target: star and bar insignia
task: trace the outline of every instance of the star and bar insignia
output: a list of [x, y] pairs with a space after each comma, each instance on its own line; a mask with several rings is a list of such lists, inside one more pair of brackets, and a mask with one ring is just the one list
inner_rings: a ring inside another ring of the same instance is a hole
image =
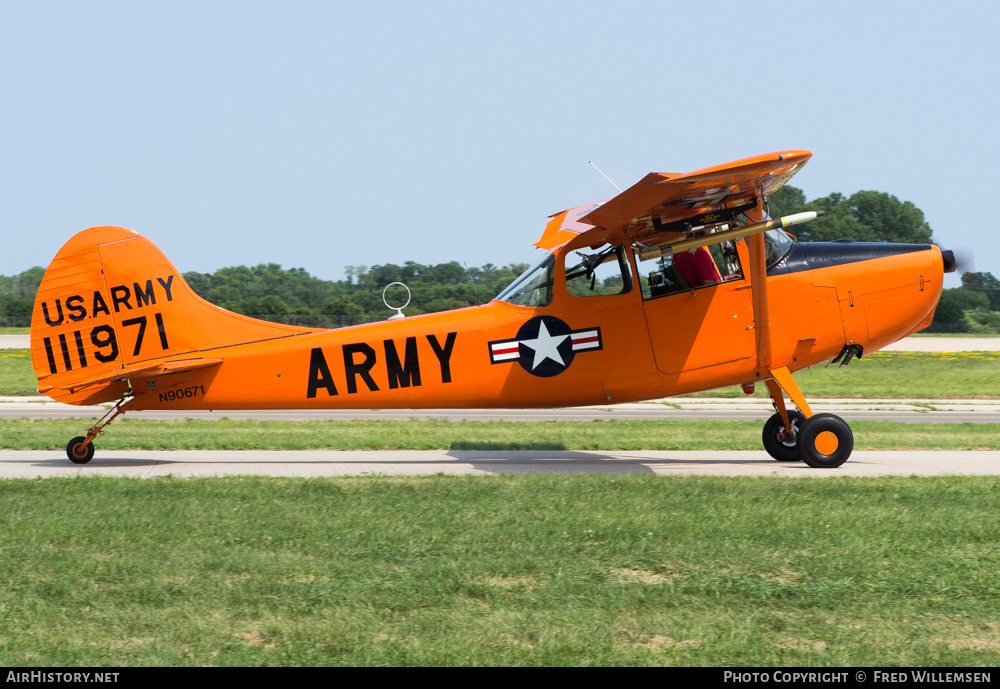
[[530, 374], [542, 377], [552, 377], [565, 371], [572, 362], [577, 352], [603, 349], [600, 327], [573, 330], [566, 322], [553, 316], [546, 315], [533, 317], [521, 326], [515, 338], [490, 342], [489, 349], [491, 364], [495, 364], [516, 361]]

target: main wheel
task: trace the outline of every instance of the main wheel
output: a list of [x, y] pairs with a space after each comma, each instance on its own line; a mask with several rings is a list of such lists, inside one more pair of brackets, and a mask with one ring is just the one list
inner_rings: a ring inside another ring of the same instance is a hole
[[851, 455], [854, 443], [853, 434], [847, 423], [839, 417], [831, 414], [817, 414], [806, 420], [798, 434], [798, 449], [801, 458], [808, 466], [816, 468], [835, 468], [841, 466]]
[[83, 444], [86, 438], [82, 436], [71, 439], [66, 448], [67, 455], [71, 462], [78, 464], [86, 464], [94, 457], [95, 449], [93, 442], [89, 443], [84, 448]]
[[792, 431], [789, 433], [786, 429], [780, 414], [776, 413], [770, 417], [764, 426], [762, 434], [763, 445], [770, 456], [779, 461], [801, 461], [797, 445], [797, 438], [805, 418], [803, 414], [797, 411], [787, 411]]

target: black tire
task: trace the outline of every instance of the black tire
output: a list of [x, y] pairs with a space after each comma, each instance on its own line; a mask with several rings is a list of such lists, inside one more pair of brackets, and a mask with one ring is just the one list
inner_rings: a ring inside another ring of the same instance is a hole
[[[851, 455], [854, 443], [853, 434], [847, 423], [839, 417], [831, 414], [817, 414], [805, 421], [798, 435], [798, 447], [801, 459], [809, 466], [815, 468], [835, 468], [841, 466]], [[823, 433], [831, 433], [836, 439], [836, 447], [832, 449], [823, 447], [825, 442], [831, 438], [820, 439]]]
[[763, 445], [768, 454], [777, 461], [802, 461], [798, 448], [797, 436], [801, 431], [805, 416], [797, 411], [788, 411], [789, 420], [795, 433], [790, 439], [785, 433], [785, 426], [780, 414], [776, 413], [770, 417], [764, 426], [762, 434]]
[[78, 454], [80, 447], [87, 438], [80, 436], [72, 439], [68, 444], [66, 448], [67, 455], [71, 462], [78, 464], [86, 464], [92, 459], [95, 453], [95, 448], [93, 442], [88, 444], [82, 454]]

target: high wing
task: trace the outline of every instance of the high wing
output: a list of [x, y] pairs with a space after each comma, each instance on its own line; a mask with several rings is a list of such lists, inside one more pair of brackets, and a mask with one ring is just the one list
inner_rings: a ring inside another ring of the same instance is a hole
[[606, 201], [583, 205], [552, 216], [536, 246], [550, 251], [571, 242], [576, 246], [598, 246], [614, 240], [643, 244], [664, 236], [689, 235], [694, 228], [729, 222], [745, 211], [754, 208], [759, 200], [780, 189], [811, 157], [811, 151], [789, 150], [756, 156], [684, 174], [651, 173], [620, 194]]
[[[536, 247], [551, 250], [562, 248], [568, 250], [587, 246], [595, 248], [605, 244], [627, 243], [637, 248], [645, 258], [747, 235], [749, 251], [749, 268], [757, 366], [756, 379], [766, 382], [774, 398], [780, 398], [779, 387], [785, 390], [808, 417], [813, 415], [786, 367], [771, 367], [772, 356], [763, 233], [769, 229], [815, 217], [815, 212], [764, 222], [767, 196], [781, 188], [811, 157], [810, 151], [792, 150], [766, 154], [684, 174], [650, 173], [637, 183], [606, 202], [575, 208], [552, 217]], [[741, 227], [736, 222], [742, 214], [748, 224]], [[787, 427], [789, 420], [783, 413], [782, 418]]]

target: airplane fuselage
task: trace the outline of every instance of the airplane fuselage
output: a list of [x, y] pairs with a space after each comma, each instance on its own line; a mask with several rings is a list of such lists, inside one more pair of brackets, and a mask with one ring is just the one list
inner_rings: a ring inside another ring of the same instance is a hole
[[[942, 289], [943, 273], [955, 269], [952, 255], [931, 245], [796, 243], [783, 229], [819, 217], [813, 210], [768, 220], [766, 197], [779, 189], [810, 159], [810, 152], [790, 149], [683, 174], [651, 173], [612, 199], [553, 214], [536, 246], [550, 252], [487, 305], [334, 330], [314, 330], [257, 320], [220, 309], [197, 296], [166, 257], [147, 238], [121, 227], [94, 227], [74, 235], [57, 253], [40, 284], [32, 319], [31, 354], [41, 393], [70, 404], [118, 403], [106, 417], [67, 445], [67, 457], [77, 464], [91, 461], [95, 437], [119, 414], [142, 409], [525, 408], [613, 404], [763, 382], [777, 410], [761, 432], [765, 450], [778, 461], [802, 461], [815, 468], [838, 468], [853, 451], [853, 435], [845, 422], [832, 414], [813, 414], [792, 373], [826, 361], [864, 356], [930, 325]], [[785, 394], [797, 409], [787, 409]]]
[[[714, 286], [645, 300], [637, 287], [623, 294], [579, 298], [560, 288], [562, 262], [557, 257], [554, 295], [548, 307], [524, 307], [496, 301], [482, 306], [334, 330], [304, 333], [199, 352], [223, 360], [220, 366], [170, 375], [132, 378], [136, 409], [356, 408], [543, 407], [606, 404], [642, 400], [758, 382], [749, 278], [726, 281]], [[794, 372], [833, 359], [847, 345], [858, 345], [865, 355], [929, 325], [942, 285], [942, 260], [938, 247], [920, 246], [901, 253], [785, 272], [769, 276], [771, 342], [771, 367], [785, 366]], [[844, 244], [809, 245], [815, 256], [825, 247], [842, 255]], [[124, 350], [135, 349], [127, 331], [118, 337]]]

